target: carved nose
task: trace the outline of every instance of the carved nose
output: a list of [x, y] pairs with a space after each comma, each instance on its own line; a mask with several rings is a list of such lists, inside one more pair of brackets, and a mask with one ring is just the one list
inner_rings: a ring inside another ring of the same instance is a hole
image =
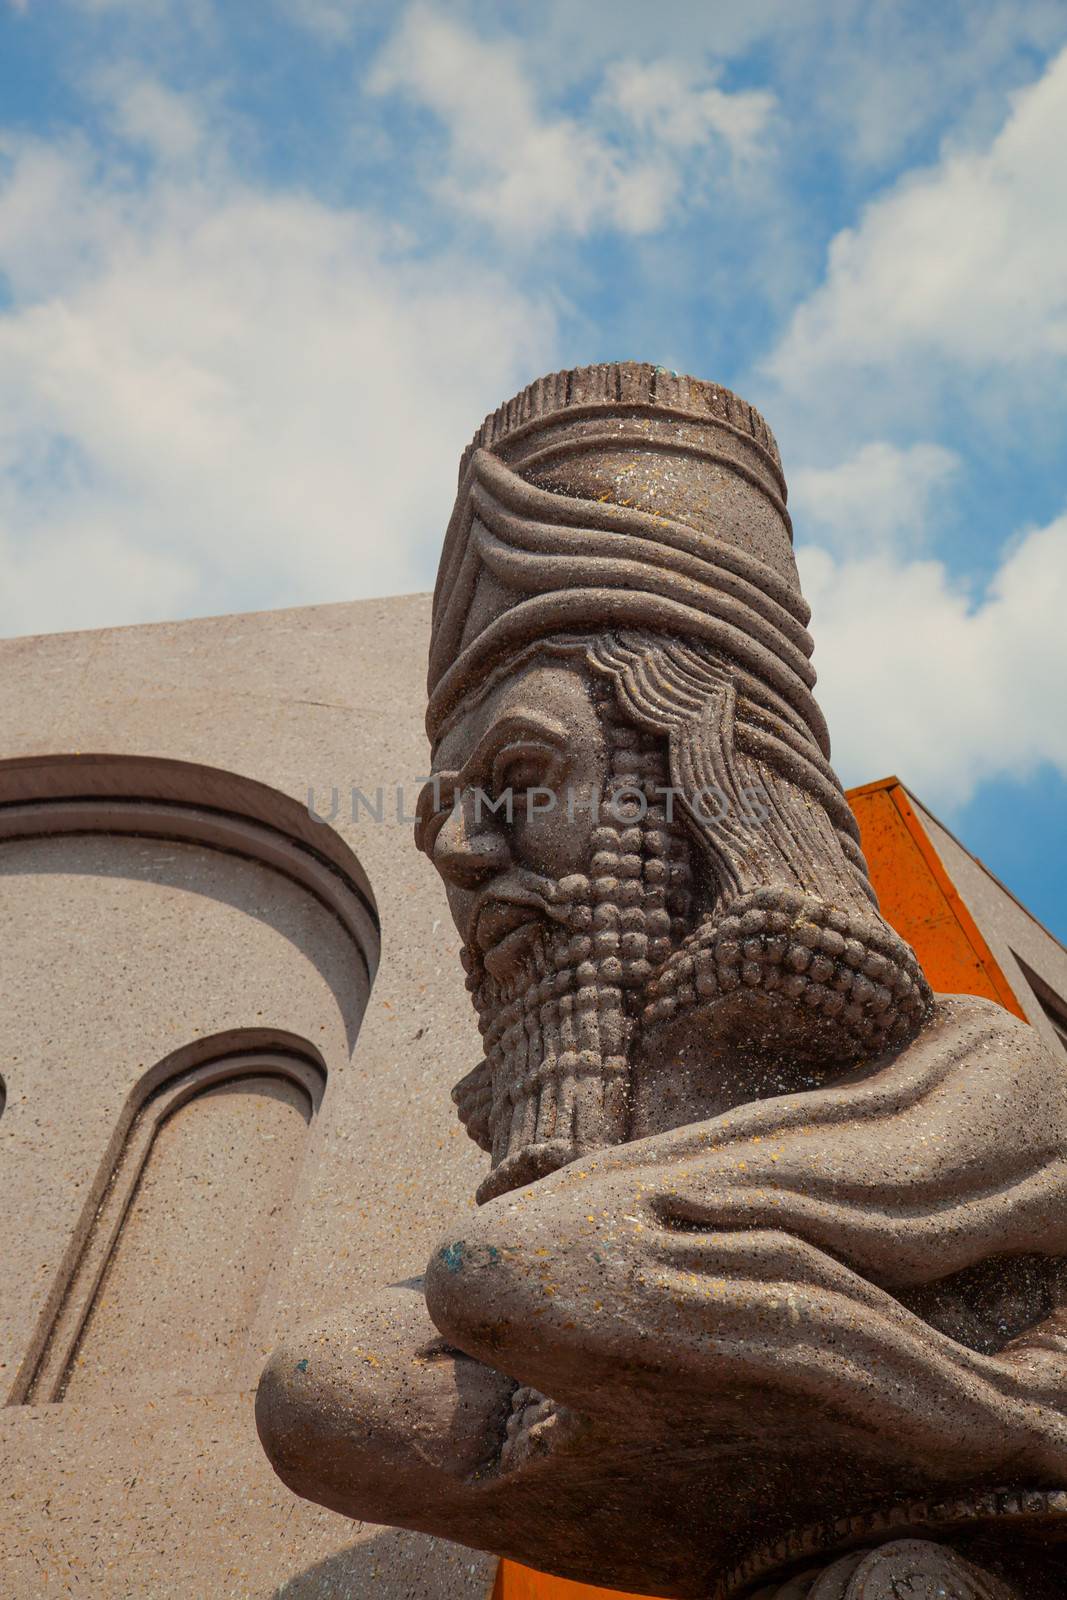
[[474, 889], [487, 879], [507, 869], [511, 860], [507, 842], [497, 830], [485, 830], [469, 834], [461, 818], [452, 818], [442, 828], [434, 845], [433, 863], [444, 878], [461, 889]]

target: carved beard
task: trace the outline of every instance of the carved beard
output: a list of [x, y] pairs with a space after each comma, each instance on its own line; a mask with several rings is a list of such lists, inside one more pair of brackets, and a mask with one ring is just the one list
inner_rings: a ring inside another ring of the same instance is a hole
[[505, 984], [483, 972], [474, 992], [489, 1076], [488, 1129], [494, 1168], [476, 1192], [479, 1203], [545, 1175], [583, 1152], [625, 1138], [628, 1049], [633, 1023], [625, 1012], [622, 988], [607, 957], [595, 958], [593, 935], [580, 929], [593, 894], [588, 878], [564, 879], [555, 907], [562, 910], [563, 893], [572, 897], [566, 924], [538, 929], [531, 952]]
[[[630, 1064], [639, 1013], [646, 1000], [649, 980], [680, 942], [689, 924], [689, 845], [681, 824], [669, 825], [663, 803], [667, 767], [664, 743], [632, 728], [607, 703], [600, 706], [611, 759], [600, 824], [592, 831], [589, 875], [570, 875], [552, 886], [550, 899], [557, 921], [542, 925], [527, 957], [505, 983], [488, 973], [478, 952], [465, 949], [463, 956], [487, 1059], [455, 1092], [463, 1122], [492, 1155], [493, 1169], [476, 1193], [479, 1203], [531, 1181], [595, 1149], [625, 1141], [629, 1132]], [[615, 819], [607, 808], [618, 791], [626, 791], [643, 815]]]
[[742, 759], [737, 762], [745, 782], [762, 795], [766, 813], [758, 825], [757, 865], [739, 858], [730, 863], [730, 890], [680, 945], [650, 983], [641, 1025], [653, 1044], [657, 1027], [680, 1022], [700, 1007], [707, 1039], [775, 1067], [800, 1068], [850, 1064], [905, 1044], [931, 1009], [932, 993], [913, 951], [878, 914], [868, 887], [842, 855], [826, 815], [799, 787]]
[[[738, 668], [690, 645], [653, 635], [623, 632], [598, 636], [590, 647], [591, 663], [613, 683], [618, 700], [635, 724], [668, 740], [671, 766], [693, 832], [695, 888], [702, 903], [700, 916], [651, 985], [641, 1020], [649, 1055], [669, 1056], [674, 1044], [654, 1031], [685, 1016], [690, 1026], [685, 1052], [690, 1058], [723, 1045], [731, 1047], [755, 1097], [775, 1091], [795, 1066], [845, 1064], [902, 1044], [918, 1029], [933, 999], [914, 953], [881, 918], [841, 786], [809, 734], [800, 733], [788, 706]], [[693, 797], [710, 792], [726, 802], [715, 815], [699, 815]]]

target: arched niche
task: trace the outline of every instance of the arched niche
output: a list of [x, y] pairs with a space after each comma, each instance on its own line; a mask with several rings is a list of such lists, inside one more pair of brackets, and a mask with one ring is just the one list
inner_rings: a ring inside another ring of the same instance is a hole
[[219, 1392], [246, 1384], [256, 1365], [249, 1337], [287, 1230], [309, 1124], [321, 1100], [326, 1072], [307, 1042], [275, 1040], [271, 1046], [227, 1052], [163, 1080], [136, 1111], [104, 1189], [104, 1197], [74, 1267], [25, 1398], [36, 1404], [68, 1400], [78, 1403]]
[[[0, 1378], [7, 1403], [129, 1395], [143, 1382], [158, 1393], [207, 1392], [253, 1381], [258, 1358], [272, 1342], [270, 1319], [329, 1122], [330, 1084], [350, 1058], [378, 959], [379, 935], [373, 895], [358, 861], [339, 835], [292, 798], [233, 773], [163, 759], [93, 755], [44, 757], [0, 763], [0, 987], [6, 994], [0, 1063], [9, 1098], [0, 1126], [0, 1198], [10, 1241], [0, 1260]], [[185, 1344], [168, 1342], [182, 1315], [181, 1291], [209, 1261], [213, 1237], [217, 1283], [190, 1290]], [[217, 1194], [195, 1187], [200, 1152], [214, 1152]], [[155, 1300], [146, 1288], [155, 1262]]]

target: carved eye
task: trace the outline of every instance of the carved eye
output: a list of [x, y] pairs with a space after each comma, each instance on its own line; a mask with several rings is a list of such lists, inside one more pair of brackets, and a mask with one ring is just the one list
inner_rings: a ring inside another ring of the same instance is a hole
[[510, 789], [517, 798], [533, 788], [551, 788], [558, 779], [560, 767], [560, 752], [549, 746], [525, 741], [509, 745], [499, 752], [493, 764], [492, 775], [493, 796], [498, 797]]

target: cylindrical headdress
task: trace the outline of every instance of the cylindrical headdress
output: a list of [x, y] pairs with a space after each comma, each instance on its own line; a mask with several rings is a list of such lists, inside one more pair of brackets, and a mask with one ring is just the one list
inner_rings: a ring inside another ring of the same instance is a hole
[[729, 666], [737, 686], [738, 715], [763, 755], [824, 800], [842, 831], [854, 835], [854, 824], [828, 763], [829, 743], [825, 722], [813, 697], [809, 611], [800, 591], [780, 457], [772, 433], [756, 410], [724, 388], [645, 364], [617, 363], [559, 372], [532, 384], [486, 419], [461, 460], [457, 500], [445, 540], [433, 605], [427, 727], [435, 742], [463, 698], [530, 643], [553, 636], [642, 630], [700, 645]]

